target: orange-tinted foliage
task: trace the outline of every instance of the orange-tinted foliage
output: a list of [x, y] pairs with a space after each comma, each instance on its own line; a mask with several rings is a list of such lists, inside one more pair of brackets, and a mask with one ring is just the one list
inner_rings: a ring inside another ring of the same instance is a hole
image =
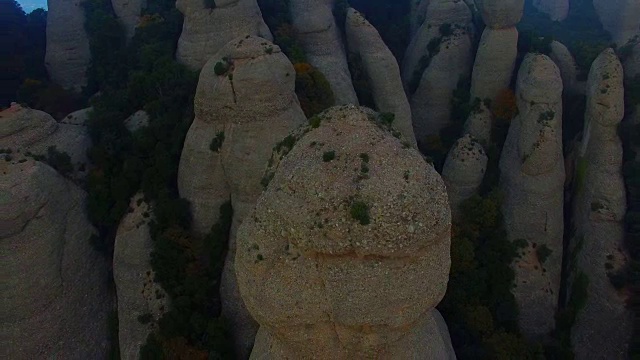
[[502, 121], [509, 122], [517, 115], [518, 110], [516, 102], [516, 97], [513, 91], [509, 89], [505, 89], [501, 91], [493, 102], [491, 108], [492, 112], [497, 119]]

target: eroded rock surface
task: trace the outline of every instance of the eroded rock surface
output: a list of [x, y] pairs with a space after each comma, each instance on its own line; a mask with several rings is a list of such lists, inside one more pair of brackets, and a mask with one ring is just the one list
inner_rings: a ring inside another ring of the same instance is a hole
[[471, 99], [478, 98], [482, 100], [488, 99], [492, 100], [495, 99], [499, 92], [509, 87], [515, 66], [517, 54], [518, 32], [515, 27], [501, 29], [495, 29], [485, 28], [480, 41], [473, 69], [471, 88]]
[[612, 36], [614, 42], [619, 46], [624, 46], [627, 42], [640, 34], [640, 2], [636, 0], [593, 0], [593, 4], [603, 26]]
[[566, 46], [556, 40], [551, 43], [551, 52], [549, 55], [558, 67], [561, 73], [564, 91], [570, 93], [576, 94], [577, 93], [584, 93], [584, 84], [579, 84], [577, 77], [577, 67], [575, 59]]
[[150, 233], [149, 224], [153, 216], [151, 206], [144, 201], [141, 193], [131, 199], [130, 210], [120, 222], [116, 235], [113, 259], [113, 275], [117, 291], [118, 305], [118, 332], [121, 359], [132, 360], [138, 359], [141, 348], [145, 343], [149, 334], [157, 329], [159, 320], [165, 312], [169, 310], [167, 294], [161, 286], [154, 282], [155, 273], [150, 263], [153, 244]]
[[272, 41], [271, 33], [263, 19], [256, 0], [215, 0], [216, 8], [207, 8], [204, 0], [177, 0], [176, 7], [184, 16], [183, 29], [178, 44], [176, 58], [182, 63], [195, 70], [201, 69], [209, 59], [231, 41], [238, 37], [248, 35], [256, 35]]
[[483, 180], [487, 166], [488, 158], [481, 144], [474, 138], [469, 135], [465, 135], [456, 142], [450, 151], [445, 162], [442, 174], [447, 190], [449, 201], [454, 217], [459, 213], [459, 208], [462, 203], [476, 194]]
[[112, 308], [112, 299], [108, 289], [108, 265], [103, 256], [92, 247], [90, 237], [96, 232], [88, 221], [85, 211], [86, 194], [74, 184], [65, 179], [49, 166], [14, 153], [10, 162], [0, 157], [0, 271], [3, 275], [0, 314], [1, 323], [0, 338], [2, 359], [38, 359], [53, 358], [76, 359], [105, 359], [109, 347], [107, 317]]
[[571, 333], [573, 348], [577, 359], [600, 358], [626, 358], [632, 325], [632, 313], [625, 308], [625, 296], [613, 287], [607, 274], [618, 271], [626, 264], [628, 258], [624, 248], [624, 217], [626, 210], [626, 194], [622, 172], [623, 153], [622, 144], [617, 131], [624, 114], [623, 69], [613, 49], [606, 49], [592, 64], [587, 83], [587, 103], [583, 139], [577, 160], [574, 218], [577, 233], [572, 242], [576, 272], [572, 280], [574, 284], [581, 277], [588, 280], [586, 306], [579, 312]]
[[381, 112], [393, 113], [395, 117], [393, 124], [411, 144], [416, 144], [411, 115], [411, 109], [402, 85], [399, 67], [394, 56], [385, 44], [378, 32], [360, 13], [350, 7], [347, 14], [346, 32], [349, 51], [359, 55], [371, 86], [371, 90], [377, 110]]
[[112, 7], [116, 15], [123, 26], [127, 39], [131, 39], [134, 35], [136, 26], [138, 25], [141, 12], [147, 5], [147, 0], [111, 0]]
[[525, 0], [476, 0], [476, 3], [479, 9], [485, 24], [490, 28], [495, 29], [510, 28], [518, 24], [523, 14], [524, 4]]
[[248, 355], [257, 327], [251, 316], [247, 313], [238, 293], [234, 274], [235, 230], [255, 204], [263, 189], [262, 176], [274, 147], [294, 129], [307, 121], [299, 105], [295, 92], [295, 71], [292, 64], [277, 46], [261, 38], [249, 36], [239, 38], [229, 43], [208, 62], [201, 71], [194, 102], [195, 118], [187, 135], [181, 157], [178, 178], [179, 194], [191, 202], [194, 230], [201, 234], [208, 233], [212, 225], [219, 219], [219, 207], [230, 199], [234, 213], [231, 238], [222, 279], [221, 292], [223, 316], [230, 320], [236, 341], [236, 349], [240, 356]]
[[85, 17], [82, 6], [83, 0], [48, 0], [46, 35], [46, 47], [45, 64], [51, 80], [65, 88], [80, 91], [87, 81], [86, 72], [91, 61], [91, 56], [88, 37], [84, 29]]
[[428, 353], [447, 354], [449, 350], [441, 348], [448, 343], [432, 334], [441, 333], [442, 327], [434, 329], [432, 310], [445, 293], [450, 263], [449, 255], [451, 220], [445, 187], [440, 177], [415, 149], [406, 146], [373, 120], [377, 116], [364, 108], [345, 106], [331, 109], [322, 114], [322, 121], [318, 128], [308, 128], [282, 161], [268, 187], [259, 200], [254, 211], [245, 220], [238, 231], [237, 272], [242, 297], [262, 329], [251, 358], [294, 359], [311, 358], [351, 359], [355, 358], [412, 359]]
[[291, 0], [289, 3], [293, 25], [297, 32], [298, 38], [303, 46], [309, 63], [322, 72], [330, 84], [337, 104], [358, 104], [358, 100], [352, 83], [341, 32], [333, 15], [333, 10], [336, 0]]
[[570, 5], [568, 0], [534, 0], [533, 5], [540, 11], [548, 15], [551, 20], [556, 21], [561, 21], [565, 20], [568, 15]]
[[91, 142], [87, 128], [81, 120], [86, 120], [87, 113], [84, 111], [73, 113], [68, 123], [58, 123], [47, 113], [13, 104], [10, 108], [0, 112], [0, 148], [7, 149], [24, 154], [30, 153], [34, 155], [48, 156], [49, 147], [54, 147], [57, 151], [67, 153], [75, 170], [73, 176], [81, 177], [86, 173], [88, 164], [87, 151], [91, 147]]
[[516, 274], [515, 287], [512, 291], [518, 304], [520, 331], [531, 340], [539, 340], [554, 328], [560, 285], [562, 262], [564, 226], [563, 214], [565, 173], [562, 140], [562, 81], [559, 69], [548, 56], [537, 54], [528, 54], [519, 69], [516, 93], [519, 114], [511, 124], [500, 162], [500, 187], [504, 193], [503, 210], [505, 227], [508, 239], [513, 242], [526, 241], [526, 246], [519, 250], [519, 256], [512, 265]]

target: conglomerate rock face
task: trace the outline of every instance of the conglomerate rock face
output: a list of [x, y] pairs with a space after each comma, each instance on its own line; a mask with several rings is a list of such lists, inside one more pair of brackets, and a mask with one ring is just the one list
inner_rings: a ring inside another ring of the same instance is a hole
[[151, 206], [144, 201], [142, 194], [138, 194], [132, 198], [130, 206], [131, 211], [125, 215], [118, 227], [115, 240], [113, 260], [113, 275], [117, 291], [118, 315], [118, 333], [121, 359], [134, 360], [138, 359], [141, 348], [145, 343], [149, 334], [158, 328], [157, 322], [169, 308], [167, 303], [168, 297], [165, 291], [154, 280], [155, 273], [152, 268], [150, 261], [153, 248], [149, 225], [153, 215]]
[[577, 76], [578, 72], [576, 62], [573, 56], [565, 45], [557, 41], [553, 41], [551, 44], [551, 52], [549, 55], [551, 59], [555, 62], [559, 69], [562, 77], [563, 87], [565, 93], [575, 94], [578, 93], [584, 93], [584, 84], [579, 84]]
[[450, 348], [442, 348], [447, 342], [433, 335], [440, 332], [434, 322], [432, 310], [444, 295], [448, 279], [451, 218], [445, 187], [440, 177], [415, 149], [390, 134], [371, 111], [353, 106], [344, 106], [331, 109], [320, 115], [320, 123], [307, 128], [280, 162], [274, 176], [252, 212], [241, 225], [237, 236], [236, 271], [243, 299], [262, 329], [251, 358], [293, 359], [308, 358], [351, 359], [355, 358], [412, 359], [426, 353], [447, 354]]
[[443, 179], [446, 185], [450, 204], [454, 218], [459, 212], [459, 208], [462, 203], [476, 194], [483, 180], [487, 167], [488, 158], [482, 146], [476, 139], [469, 135], [465, 135], [456, 142], [450, 151], [445, 162], [442, 174]]
[[303, 47], [309, 63], [319, 70], [329, 82], [335, 97], [336, 104], [358, 104], [357, 96], [352, 83], [341, 32], [333, 15], [333, 9], [337, 0], [291, 0], [289, 3], [293, 25], [297, 33], [297, 36]]
[[230, 41], [241, 36], [250, 35], [259, 36], [272, 41], [271, 33], [263, 19], [261, 12], [256, 0], [215, 0], [216, 7], [212, 8], [207, 8], [204, 0], [177, 0], [176, 7], [184, 16], [183, 29], [178, 44], [176, 56], [177, 60], [195, 70], [200, 70], [210, 58], [225, 46]]
[[519, 70], [516, 93], [519, 113], [511, 124], [500, 162], [500, 186], [504, 195], [503, 210], [505, 227], [508, 239], [513, 242], [527, 241], [512, 265], [516, 275], [515, 287], [512, 291], [518, 304], [520, 329], [525, 336], [533, 340], [540, 339], [554, 328], [560, 285], [562, 262], [564, 226], [563, 210], [565, 173], [562, 140], [562, 81], [559, 69], [548, 56], [537, 54], [528, 54]]
[[48, 156], [49, 148], [54, 147], [58, 151], [68, 154], [74, 171], [72, 177], [81, 177], [86, 173], [88, 164], [87, 152], [91, 145], [91, 141], [85, 121], [87, 116], [86, 109], [71, 114], [60, 123], [55, 120], [47, 113], [13, 104], [10, 108], [0, 112], [0, 148], [7, 149], [24, 154], [30, 153], [39, 156]]
[[524, 6], [524, 0], [476, 0], [476, 3], [480, 11], [482, 18], [487, 26], [493, 29], [498, 29], [515, 27], [520, 21], [522, 17]]
[[640, 34], [640, 2], [636, 0], [593, 0], [593, 4], [603, 26], [612, 36], [614, 42], [620, 47], [625, 45], [628, 41], [633, 39]]
[[349, 8], [346, 23], [346, 33], [349, 52], [356, 54], [360, 57], [367, 75], [376, 107], [378, 111], [395, 114], [394, 125], [407, 140], [415, 144], [415, 138], [412, 121], [410, 106], [403, 88], [399, 67], [395, 58], [384, 42], [375, 28], [356, 10]]
[[499, 29], [492, 29], [487, 27], [484, 31], [479, 44], [473, 69], [471, 88], [471, 95], [472, 99], [478, 98], [482, 100], [488, 99], [493, 101], [501, 91], [510, 87], [512, 75], [516, 64], [518, 35], [518, 30], [514, 27]]
[[195, 119], [186, 137], [179, 166], [178, 183], [180, 195], [191, 202], [194, 230], [201, 234], [208, 233], [219, 217], [220, 206], [230, 200], [233, 206], [234, 214], [229, 248], [222, 277], [221, 294], [223, 315], [230, 320], [236, 341], [236, 352], [247, 355], [258, 327], [245, 309], [237, 289], [234, 270], [235, 234], [238, 226], [253, 207], [262, 191], [262, 175], [274, 147], [294, 129], [307, 121], [295, 95], [295, 71], [291, 63], [278, 47], [262, 38], [247, 36], [232, 41], [215, 55], [202, 69], [194, 101]]
[[80, 91], [87, 82], [86, 72], [91, 61], [91, 54], [89, 44], [89, 40], [84, 28], [85, 18], [84, 11], [82, 7], [83, 0], [48, 0], [46, 35], [46, 47], [45, 64], [51, 80], [65, 88]]
[[575, 272], [572, 281], [573, 285], [588, 280], [586, 306], [579, 312], [571, 333], [573, 349], [578, 359], [597, 358], [626, 358], [632, 326], [633, 315], [625, 306], [625, 296], [614, 288], [608, 276], [624, 267], [628, 258], [624, 248], [624, 218], [626, 210], [626, 193], [622, 172], [623, 152], [622, 143], [618, 135], [618, 127], [624, 115], [624, 94], [622, 66], [613, 49], [606, 49], [592, 64], [587, 83], [587, 101], [583, 137], [576, 168], [576, 197], [574, 205], [574, 221], [576, 228], [576, 235], [572, 241]]
[[473, 33], [472, 16], [469, 8], [463, 1], [433, 0], [428, 2], [424, 23], [420, 26], [412, 39], [406, 52], [402, 72], [405, 89], [409, 95], [415, 135], [419, 144], [426, 142], [430, 136], [438, 136], [441, 130], [451, 125], [451, 103], [454, 91], [458, 85], [459, 81], [469, 77], [473, 60], [473, 48], [472, 41]]
[[0, 161], [0, 272], [6, 275], [2, 283], [0, 316], [1, 322], [0, 340], [2, 359], [38, 359], [53, 358], [76, 359], [105, 359], [109, 347], [107, 317], [112, 308], [112, 301], [108, 288], [108, 265], [103, 256], [95, 251], [90, 240], [95, 231], [88, 220], [85, 211], [86, 193], [47, 165], [13, 153], [10, 161], [6, 154]]

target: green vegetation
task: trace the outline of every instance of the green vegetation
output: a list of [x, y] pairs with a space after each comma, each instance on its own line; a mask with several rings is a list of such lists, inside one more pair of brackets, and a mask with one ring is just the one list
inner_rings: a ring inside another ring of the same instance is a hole
[[329, 162], [335, 159], [336, 153], [335, 155], [335, 151], [331, 150], [323, 153], [323, 161], [325, 162]]
[[369, 225], [370, 223], [369, 207], [368, 204], [362, 201], [352, 201], [350, 208], [350, 214], [353, 219], [357, 221], [362, 225]]
[[[586, 80], [591, 64], [602, 51], [611, 45], [611, 37], [603, 28], [596, 13], [591, 0], [574, 0], [571, 4], [568, 16], [563, 22], [554, 22], [545, 14], [537, 10], [530, 1], [525, 1], [525, 14], [518, 26], [521, 40], [519, 48], [523, 50], [528, 48], [532, 51], [545, 53], [549, 51], [548, 44], [554, 39], [566, 45], [574, 56], [579, 70], [579, 76], [581, 80]], [[545, 38], [540, 41], [540, 37]]]
[[294, 65], [296, 73], [296, 93], [300, 102], [301, 107], [308, 119], [336, 104], [335, 99], [331, 87], [324, 74], [307, 62], [307, 58], [302, 46], [300, 44], [295, 30], [292, 25], [289, 4], [289, 0], [259, 0], [258, 3], [261, 9], [265, 21], [271, 30], [274, 36], [274, 41], [282, 50]]
[[57, 171], [64, 176], [69, 176], [74, 170], [70, 157], [67, 153], [58, 151], [55, 146], [50, 146], [47, 151], [47, 155], [44, 161]]
[[384, 113], [380, 113], [380, 120], [386, 125], [391, 126], [395, 120], [395, 114], [386, 112], [382, 112]]
[[543, 244], [536, 247], [536, 254], [538, 261], [542, 264], [544, 264], [548, 258], [552, 253], [552, 250], [548, 248], [546, 244]]
[[214, 67], [214, 73], [219, 76], [225, 75], [229, 70], [230, 69], [230, 65], [228, 61], [226, 59], [222, 59], [222, 60], [217, 62]]
[[372, 89], [367, 72], [362, 62], [360, 55], [353, 53], [349, 53], [348, 58], [348, 63], [352, 81], [357, 97], [361, 106], [365, 106], [377, 111], [378, 110], [373, 97]]
[[222, 132], [218, 132], [210, 144], [210, 150], [214, 152], [219, 152], [219, 151], [223, 144], [225, 139], [225, 134], [222, 130]]
[[139, 315], [137, 318], [137, 319], [141, 324], [145, 325], [149, 323], [153, 320], [153, 318], [152, 314], [148, 313], [144, 313], [146, 314]]

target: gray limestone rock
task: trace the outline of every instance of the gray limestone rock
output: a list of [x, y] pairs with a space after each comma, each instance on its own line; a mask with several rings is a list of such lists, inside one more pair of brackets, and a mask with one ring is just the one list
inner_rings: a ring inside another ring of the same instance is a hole
[[93, 248], [90, 237], [96, 232], [86, 217], [86, 194], [74, 184], [65, 179], [49, 166], [14, 153], [10, 162], [0, 158], [0, 253], [0, 271], [3, 275], [0, 296], [2, 304], [0, 308], [0, 357], [7, 359], [106, 359], [109, 346], [108, 314], [112, 311], [112, 297], [108, 290], [108, 265], [104, 257]]
[[475, 0], [485, 23], [489, 28], [496, 29], [510, 28], [515, 26], [520, 20], [522, 16], [524, 7], [524, 0]]
[[88, 37], [84, 29], [85, 17], [82, 6], [83, 0], [49, 0], [48, 5], [46, 33], [46, 47], [45, 64], [51, 80], [64, 88], [79, 91], [85, 86], [87, 81], [86, 72], [91, 60], [91, 56]]
[[579, 151], [576, 169], [574, 216], [576, 234], [572, 246], [576, 272], [573, 283], [579, 275], [588, 280], [586, 305], [578, 314], [571, 333], [572, 344], [577, 359], [621, 359], [626, 357], [632, 327], [633, 315], [625, 306], [625, 296], [613, 287], [607, 274], [617, 271], [625, 265], [628, 258], [624, 248], [624, 217], [626, 210], [626, 194], [622, 171], [623, 153], [622, 144], [618, 134], [618, 127], [624, 115], [623, 67], [612, 49], [606, 49], [592, 64], [587, 83], [587, 102], [582, 144]]
[[360, 13], [349, 7], [346, 22], [346, 32], [349, 51], [360, 56], [371, 87], [371, 91], [378, 111], [395, 114], [394, 127], [400, 131], [405, 138], [415, 145], [416, 144], [411, 115], [411, 109], [402, 85], [399, 68], [396, 59], [383, 41], [378, 32]]
[[452, 213], [455, 219], [459, 212], [459, 208], [462, 203], [476, 194], [484, 178], [487, 167], [488, 158], [481, 144], [475, 139], [469, 135], [465, 135], [454, 144], [446, 159], [442, 173], [442, 176], [446, 186]]
[[491, 142], [493, 118], [491, 111], [485, 106], [484, 102], [480, 102], [478, 109], [473, 109], [464, 125], [463, 134], [469, 134], [485, 146]]
[[256, 0], [215, 0], [216, 8], [206, 8], [204, 0], [177, 0], [176, 7], [184, 16], [183, 29], [178, 44], [176, 58], [191, 69], [200, 70], [210, 58], [220, 50], [229, 42], [241, 36], [250, 35], [256, 35], [272, 41], [271, 34], [263, 19]]
[[519, 250], [519, 257], [515, 259], [512, 265], [516, 275], [516, 285], [512, 291], [518, 304], [520, 330], [530, 340], [539, 340], [554, 328], [560, 285], [563, 249], [564, 221], [563, 214], [565, 173], [562, 140], [562, 81], [559, 69], [548, 56], [537, 54], [528, 54], [519, 70], [516, 93], [519, 114], [511, 124], [500, 161], [500, 187], [504, 195], [503, 210], [505, 227], [508, 239], [513, 242], [526, 241], [526, 246]]
[[143, 201], [143, 194], [138, 194], [132, 198], [130, 206], [132, 210], [122, 219], [116, 234], [113, 259], [113, 275], [117, 291], [118, 307], [118, 333], [121, 358], [127, 360], [134, 360], [138, 359], [140, 348], [144, 345], [149, 334], [158, 328], [157, 322], [168, 309], [168, 295], [161, 286], [153, 281], [155, 274], [150, 263], [153, 244], [150, 233], [149, 223], [152, 219], [152, 210], [149, 204]]
[[147, 0], [111, 0], [112, 7], [116, 15], [124, 28], [127, 39], [131, 39], [134, 35], [136, 26], [138, 25], [141, 12], [147, 5]]
[[550, 57], [560, 69], [563, 83], [564, 91], [568, 93], [584, 93], [584, 85], [579, 83], [577, 77], [577, 67], [575, 59], [566, 46], [556, 40], [551, 43], [551, 50]]
[[238, 293], [234, 274], [235, 233], [239, 225], [253, 207], [263, 189], [262, 176], [274, 147], [293, 130], [307, 121], [295, 95], [295, 70], [279, 47], [262, 38], [247, 36], [232, 41], [207, 62], [201, 71], [194, 102], [195, 118], [186, 138], [179, 165], [178, 184], [180, 195], [191, 202], [194, 231], [204, 235], [218, 219], [220, 206], [231, 199], [234, 212], [231, 238], [222, 278], [221, 291], [223, 315], [230, 320], [236, 341], [236, 350], [241, 356], [249, 354], [257, 326], [246, 310]]
[[291, 0], [289, 3], [293, 25], [297, 32], [298, 37], [305, 51], [309, 63], [322, 72], [330, 84], [335, 97], [336, 104], [358, 104], [358, 100], [351, 81], [351, 77], [347, 61], [345, 48], [342, 39], [342, 35], [333, 15], [333, 10], [336, 0]]
[[477, 52], [472, 74], [471, 93], [471, 99], [478, 98], [482, 100], [488, 99], [492, 100], [496, 98], [500, 91], [509, 87], [515, 66], [517, 54], [518, 32], [515, 27], [496, 30], [489, 28], [485, 28]]
[[125, 120], [124, 124], [128, 131], [133, 133], [134, 132], [149, 125], [149, 115], [143, 110], [139, 110], [133, 114]]
[[[353, 106], [331, 108], [323, 113], [319, 127], [308, 127], [279, 165], [270, 184], [237, 232], [236, 271], [243, 299], [262, 329], [253, 358], [295, 359], [308, 358], [352, 359], [356, 358], [411, 359], [425, 355], [424, 351], [452, 355], [445, 339], [433, 335], [442, 331], [434, 328], [431, 312], [445, 293], [450, 263], [449, 257], [451, 217], [444, 183], [433, 167], [427, 164], [417, 150], [403, 146], [401, 141], [370, 119], [376, 117], [367, 110]], [[363, 163], [369, 171], [363, 172]]]

